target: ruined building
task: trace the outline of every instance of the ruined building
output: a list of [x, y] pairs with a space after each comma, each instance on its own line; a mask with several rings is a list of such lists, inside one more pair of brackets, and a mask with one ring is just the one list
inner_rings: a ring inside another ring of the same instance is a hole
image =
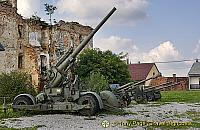
[[[17, 70], [24, 71], [32, 75], [32, 82], [35, 87], [39, 88], [41, 79], [42, 70], [47, 70], [50, 66], [55, 64], [67, 50], [71, 46], [76, 47], [93, 29], [88, 26], [79, 25], [81, 24], [74, 22], [67, 22], [61, 21], [56, 24], [51, 26], [44, 22], [39, 20], [33, 19], [24, 19], [21, 15], [17, 13], [17, 0], [0, 0], [0, 44], [4, 47], [5, 51], [0, 51], [0, 73], [5, 72], [3, 73], [8, 73], [12, 71]], [[93, 41], [91, 40], [87, 47], [88, 48], [92, 48]]]

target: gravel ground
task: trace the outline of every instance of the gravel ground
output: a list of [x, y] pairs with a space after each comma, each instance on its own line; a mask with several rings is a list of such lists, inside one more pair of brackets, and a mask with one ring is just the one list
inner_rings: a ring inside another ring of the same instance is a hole
[[[105, 130], [104, 126], [105, 127], [107, 127], [106, 130], [110, 130], [123, 129], [128, 128], [120, 124], [125, 124], [125, 120], [129, 120], [155, 122], [190, 122], [193, 120], [187, 116], [183, 115], [188, 111], [200, 112], [200, 104], [194, 104], [174, 103], [170, 103], [162, 105], [153, 103], [147, 103], [149, 104], [145, 104], [131, 105], [130, 107], [125, 109], [129, 114], [124, 115], [122, 116], [118, 115], [102, 114], [95, 116], [95, 120], [86, 120], [87, 117], [67, 114], [39, 115], [38, 115], [31, 117], [24, 117], [12, 119], [6, 119], [3, 121], [5, 126], [9, 127], [20, 128], [39, 126], [38, 130], [66, 130], [70, 129], [81, 130], [90, 130], [88, 129], [95, 130]], [[135, 126], [135, 127], [131, 129], [140, 130], [144, 130], [145, 128], [146, 127]], [[193, 129], [200, 130], [200, 128], [190, 128], [188, 129]]]

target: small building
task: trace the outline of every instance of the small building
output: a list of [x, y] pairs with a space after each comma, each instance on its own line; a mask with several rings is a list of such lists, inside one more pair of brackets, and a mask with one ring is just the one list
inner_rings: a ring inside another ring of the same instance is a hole
[[[150, 78], [154, 75], [158, 75], [160, 73], [155, 63], [140, 63], [136, 64], [130, 64], [128, 65], [129, 71], [130, 74], [133, 81], [140, 81]], [[149, 80], [144, 83], [145, 86], [149, 86], [151, 80]]]
[[188, 74], [189, 78], [189, 90], [200, 90], [200, 61], [199, 63], [197, 59], [195, 63], [194, 62]]
[[183, 90], [188, 90], [188, 77], [177, 77], [176, 74], [172, 74], [174, 75], [171, 77], [159, 77], [155, 79], [151, 80], [150, 86], [159, 86], [163, 87], [168, 86], [170, 87], [166, 87], [165, 89], [162, 90], [178, 90], [176, 91]]

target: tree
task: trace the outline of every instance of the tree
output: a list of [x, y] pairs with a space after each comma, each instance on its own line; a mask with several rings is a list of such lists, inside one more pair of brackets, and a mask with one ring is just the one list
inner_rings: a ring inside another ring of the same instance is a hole
[[[46, 3], [44, 4], [45, 6], [45, 10], [47, 15], [49, 15], [50, 19], [49, 18], [50, 22], [50, 26], [51, 24], [50, 29], [49, 37], [50, 43], [49, 48], [49, 52], [50, 58], [49, 56], [50, 60], [50, 65], [51, 67], [52, 56], [51, 52], [53, 51], [51, 49], [53, 45], [52, 44], [52, 15], [57, 8], [57, 7]], [[55, 22], [55, 19], [54, 20]]]
[[33, 12], [35, 13], [30, 17], [31, 18], [29, 19], [36, 20], [40, 21], [41, 19], [42, 18], [37, 15], [37, 12]]
[[4, 73], [0, 74], [0, 97], [9, 97], [12, 101], [14, 98], [14, 97], [22, 93], [28, 93], [34, 95], [36, 95], [36, 91], [35, 91], [33, 86], [31, 82], [31, 76], [28, 74], [23, 72], [13, 71], [15, 72], [8, 73]]
[[81, 84], [85, 91], [86, 90], [93, 91], [98, 93], [102, 91], [107, 89], [108, 85], [108, 82], [106, 78], [99, 72], [91, 72], [89, 76], [90, 77], [87, 77], [81, 80], [83, 81], [82, 84]]
[[82, 52], [79, 56], [77, 64], [78, 66], [76, 70], [76, 72], [82, 80], [83, 79], [86, 77], [89, 77], [91, 72], [98, 72], [104, 76], [108, 81], [109, 84], [118, 84], [122, 85], [125, 84], [130, 81], [130, 76], [128, 71], [128, 67], [126, 63], [119, 58], [121, 57], [117, 55], [112, 53], [111, 51], [106, 51], [104, 52], [98, 49], [93, 50], [89, 49], [86, 50]]
[[50, 22], [50, 25], [52, 25], [52, 15], [57, 8], [57, 7], [46, 3], [44, 4], [45, 6], [45, 10], [47, 13], [45, 14], [49, 15], [50, 19], [49, 18]]

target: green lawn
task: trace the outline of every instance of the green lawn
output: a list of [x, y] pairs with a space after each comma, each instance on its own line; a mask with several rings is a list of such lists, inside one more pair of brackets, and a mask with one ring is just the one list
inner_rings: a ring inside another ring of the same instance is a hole
[[162, 98], [161, 96], [160, 102], [179, 102], [194, 103], [200, 103], [200, 91], [163, 91], [162, 93], [161, 91]]

